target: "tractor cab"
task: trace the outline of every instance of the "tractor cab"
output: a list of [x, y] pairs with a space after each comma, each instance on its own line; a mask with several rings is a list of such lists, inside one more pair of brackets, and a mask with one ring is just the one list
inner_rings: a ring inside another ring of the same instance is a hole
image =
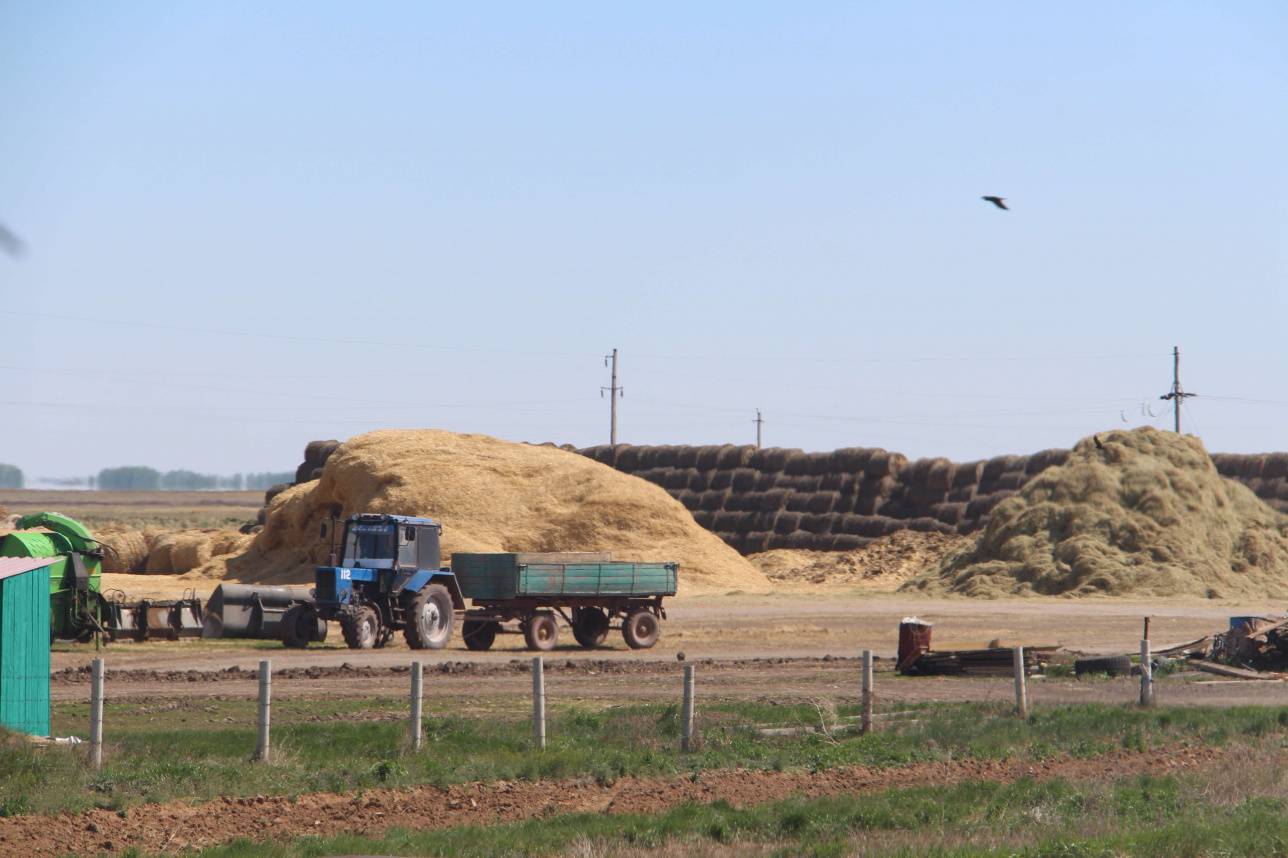
[[318, 639], [316, 631], [318, 620], [339, 620], [347, 644], [359, 648], [382, 646], [396, 629], [403, 629], [412, 648], [441, 648], [450, 636], [454, 611], [465, 608], [459, 586], [449, 569], [443, 569], [440, 545], [441, 525], [433, 519], [373, 513], [351, 515], [345, 522], [337, 553], [335, 519], [331, 520], [331, 565], [315, 567], [314, 606], [303, 607], [285, 623], [284, 641], [289, 646], [301, 646]]

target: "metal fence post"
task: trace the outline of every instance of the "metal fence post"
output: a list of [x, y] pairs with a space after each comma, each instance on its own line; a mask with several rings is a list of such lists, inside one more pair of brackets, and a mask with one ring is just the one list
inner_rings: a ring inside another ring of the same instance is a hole
[[546, 745], [544, 669], [544, 661], [542, 656], [535, 656], [532, 661], [533, 699], [533, 737], [535, 746], [539, 749], [544, 749]]
[[1140, 643], [1140, 697], [1139, 702], [1141, 706], [1151, 706], [1153, 701], [1153, 685], [1150, 640], [1142, 639]]
[[693, 749], [694, 739], [694, 702], [695, 680], [695, 666], [691, 664], [684, 666], [683, 675], [682, 720], [682, 751], [688, 753]]
[[271, 757], [270, 742], [271, 700], [271, 660], [266, 659], [259, 662], [258, 738], [255, 759], [264, 762], [269, 762]]
[[862, 654], [862, 686], [861, 703], [862, 707], [861, 722], [861, 730], [865, 735], [873, 730], [874, 682], [874, 676], [873, 655], [871, 650], [864, 650]]
[[410, 732], [412, 751], [421, 751], [422, 742], [423, 664], [419, 661], [412, 662], [411, 673], [410, 712]]
[[102, 765], [102, 741], [103, 719], [104, 685], [104, 666], [102, 658], [96, 658], [92, 660], [91, 677], [91, 701], [90, 724], [91, 763], [94, 769], [100, 769]]
[[1028, 718], [1028, 707], [1024, 650], [1022, 646], [1013, 648], [1014, 681], [1015, 685], [1016, 707], [1017, 714], [1022, 718]]

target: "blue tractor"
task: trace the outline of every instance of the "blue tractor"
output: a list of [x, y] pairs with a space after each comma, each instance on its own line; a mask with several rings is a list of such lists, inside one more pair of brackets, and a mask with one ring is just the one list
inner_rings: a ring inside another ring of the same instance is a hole
[[441, 524], [429, 518], [367, 513], [352, 516], [344, 522], [341, 558], [337, 566], [335, 544], [336, 520], [329, 522], [332, 543], [331, 566], [316, 566], [313, 603], [298, 603], [288, 610], [282, 619], [282, 640], [287, 647], [302, 647], [319, 639], [326, 620], [338, 620], [345, 642], [352, 649], [382, 648], [400, 628], [411, 649], [442, 649], [452, 636], [455, 611], [465, 608], [460, 586], [450, 569], [442, 567], [440, 546]]

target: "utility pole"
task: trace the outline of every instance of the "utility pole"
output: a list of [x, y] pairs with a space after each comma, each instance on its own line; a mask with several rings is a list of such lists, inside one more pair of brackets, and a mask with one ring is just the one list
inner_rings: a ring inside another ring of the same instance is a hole
[[756, 428], [756, 448], [761, 450], [762, 444], [762, 429], [764, 422], [760, 409], [756, 409], [756, 417], [754, 421]]
[[1174, 430], [1178, 435], [1181, 431], [1181, 408], [1183, 400], [1198, 395], [1194, 393], [1184, 392], [1179, 381], [1179, 347], [1174, 346], [1173, 353], [1173, 383], [1169, 393], [1158, 397], [1162, 400], [1172, 400], [1174, 410]]
[[610, 403], [610, 445], [616, 446], [617, 442], [617, 398], [624, 396], [624, 389], [618, 386], [618, 350], [613, 348], [611, 355], [605, 355], [605, 366], [609, 366], [611, 360], [611, 379], [609, 387], [601, 387], [601, 399], [606, 391], [609, 393]]

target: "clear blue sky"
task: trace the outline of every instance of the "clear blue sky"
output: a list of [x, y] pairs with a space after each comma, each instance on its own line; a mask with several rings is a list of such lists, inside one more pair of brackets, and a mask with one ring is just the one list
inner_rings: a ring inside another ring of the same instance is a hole
[[[0, 257], [0, 412], [0, 456], [35, 477], [82, 473], [125, 462], [223, 472], [293, 467], [305, 441], [392, 426], [436, 426], [521, 440], [597, 443], [607, 440], [604, 352], [622, 350], [621, 441], [639, 443], [750, 442], [755, 407], [765, 410], [767, 443], [818, 450], [857, 444], [960, 459], [1068, 445], [1091, 431], [1164, 419], [1172, 344], [1182, 345], [1185, 387], [1210, 396], [1189, 401], [1189, 423], [1214, 451], [1288, 450], [1285, 323], [1288, 300], [1288, 4], [1214, 2], [854, 4], [0, 3], [0, 220], [28, 243], [23, 258]], [[1009, 197], [1010, 213], [983, 204], [982, 193]]]

